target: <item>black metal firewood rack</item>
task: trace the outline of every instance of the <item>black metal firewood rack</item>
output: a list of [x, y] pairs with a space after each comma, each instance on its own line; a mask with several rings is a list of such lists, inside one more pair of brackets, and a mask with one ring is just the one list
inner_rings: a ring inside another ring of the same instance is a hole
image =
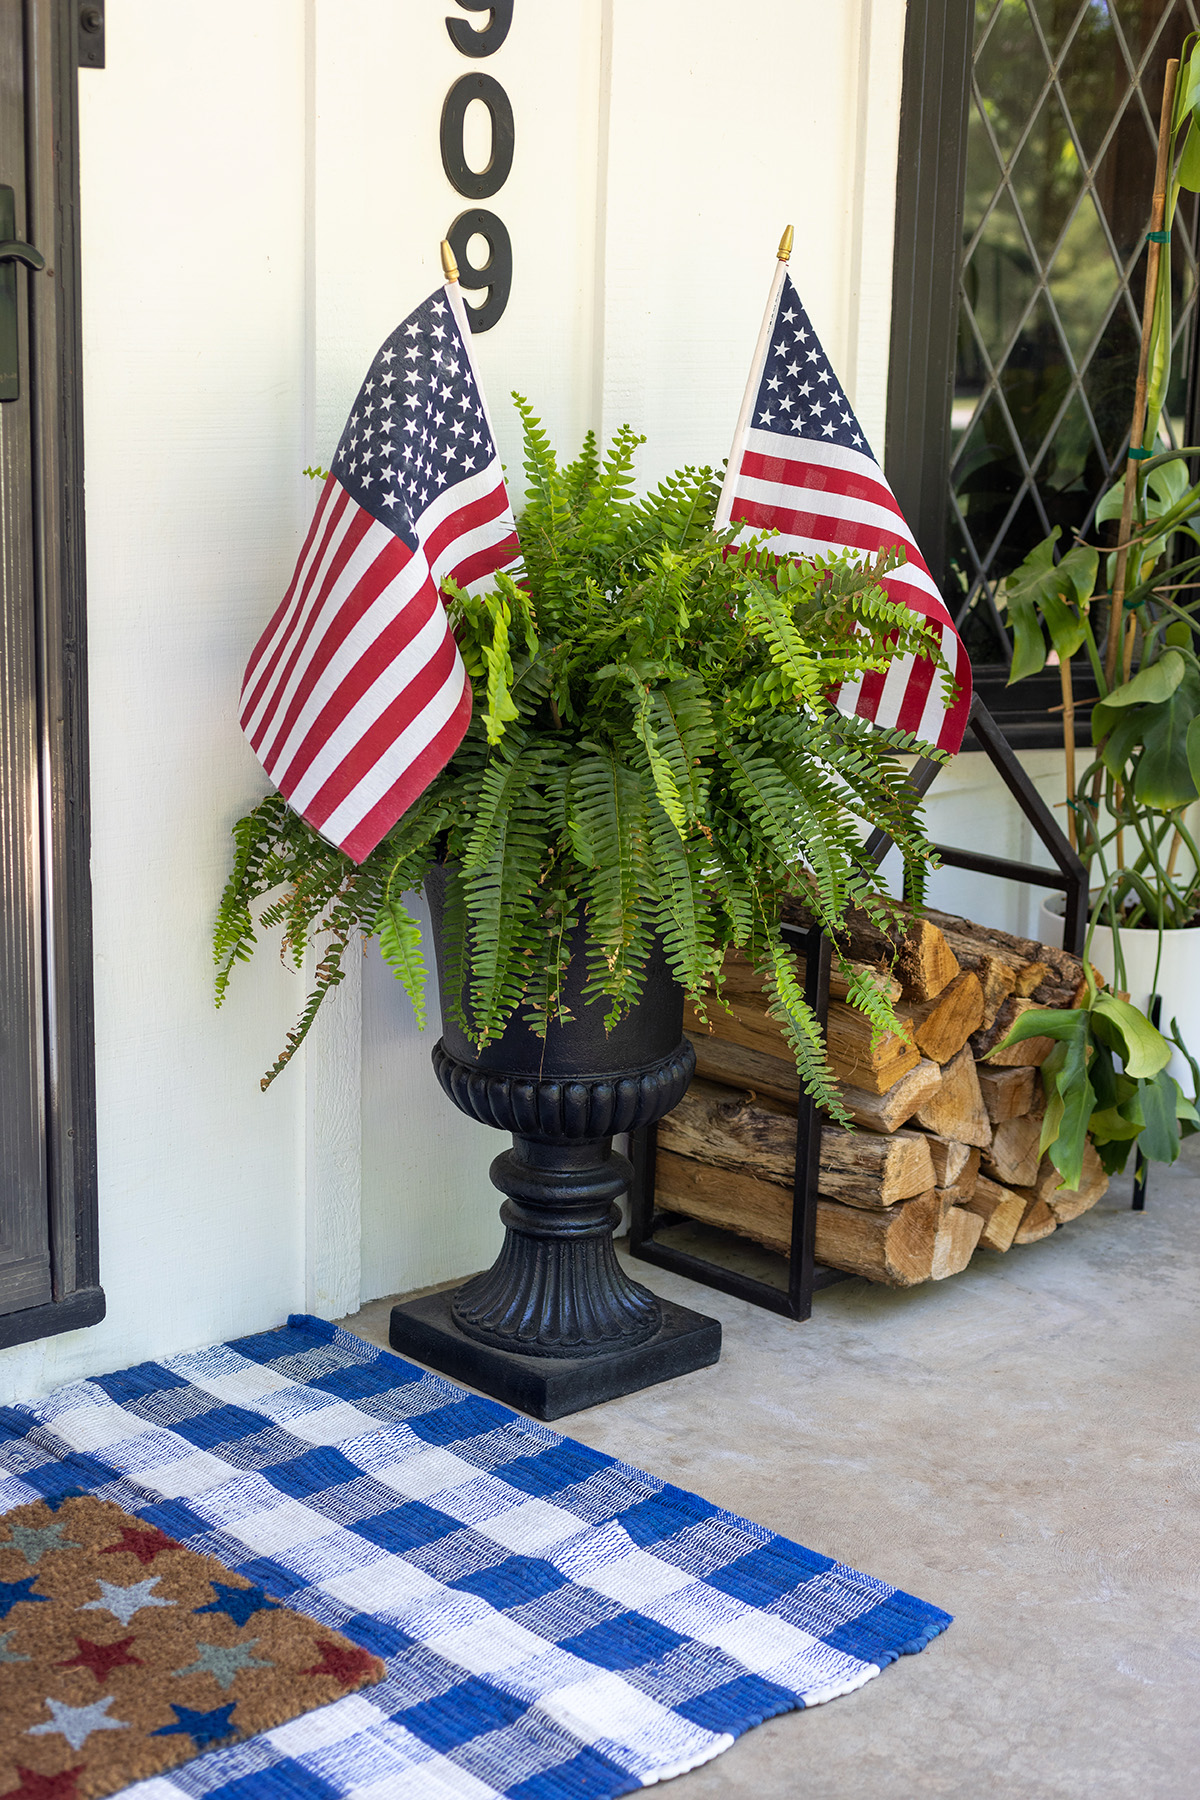
[[[657, 1124], [633, 1134], [631, 1148], [633, 1171], [629, 1249], [633, 1256], [798, 1321], [810, 1317], [814, 1291], [849, 1277], [815, 1262], [815, 1238], [822, 1118], [810, 1097], [802, 1089], [798, 1109], [788, 1281], [786, 1289], [657, 1239], [657, 1233], [677, 1224], [692, 1223], [684, 1214], [654, 1207]], [[1087, 922], [1087, 877], [1084, 866], [982, 701], [973, 699], [966, 735], [986, 754], [1053, 860], [1053, 868], [941, 845], [936, 846], [942, 864], [1061, 891], [1065, 896], [1063, 945], [1075, 954], [1082, 954]], [[807, 929], [784, 924], [781, 929], [786, 945], [806, 959], [805, 998], [825, 1029], [828, 1010], [832, 944], [818, 925]], [[878, 867], [893, 843], [885, 831], [877, 830], [864, 845], [865, 860]], [[942, 765], [920, 758], [912, 772], [913, 785], [924, 796]]]

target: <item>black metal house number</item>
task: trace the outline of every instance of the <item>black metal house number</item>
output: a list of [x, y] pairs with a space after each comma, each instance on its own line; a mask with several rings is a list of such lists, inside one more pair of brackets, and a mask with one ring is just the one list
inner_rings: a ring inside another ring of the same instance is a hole
[[[440, 150], [447, 178], [458, 193], [471, 200], [489, 199], [500, 190], [511, 169], [515, 140], [512, 107], [505, 90], [495, 78], [482, 72], [471, 72], [456, 80], [446, 97], [441, 115]], [[481, 303], [471, 307], [471, 328], [478, 334], [497, 324], [508, 303], [512, 279], [512, 253], [509, 233], [496, 213], [476, 205], [458, 214], [446, 234], [458, 264], [460, 285], [467, 290], [487, 290]], [[462, 54], [475, 60], [490, 56], [503, 44], [511, 27], [514, 0], [455, 0], [464, 12], [490, 15], [479, 30], [462, 18], [446, 17], [446, 25], [451, 41]], [[464, 124], [467, 109], [472, 100], [480, 100], [489, 111], [491, 127], [491, 155], [486, 169], [476, 172], [467, 163], [464, 145]], [[472, 264], [466, 252], [470, 238], [482, 235], [488, 246], [487, 260], [481, 265]]]

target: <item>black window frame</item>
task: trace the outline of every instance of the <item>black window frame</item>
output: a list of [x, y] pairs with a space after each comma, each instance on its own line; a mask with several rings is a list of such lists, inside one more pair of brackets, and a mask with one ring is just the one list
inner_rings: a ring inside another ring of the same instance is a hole
[[26, 0], [26, 103], [30, 237], [46, 255], [49, 269], [31, 280], [29, 375], [34, 425], [35, 588], [39, 615], [39, 729], [42, 778], [42, 900], [45, 961], [43, 1036], [48, 1203], [53, 1299], [44, 1304], [0, 1315], [0, 1348], [95, 1324], [105, 1316], [105, 1296], [100, 1285], [92, 941], [83, 450], [78, 127], [79, 7], [75, 0]]
[[[885, 471], [932, 574], [944, 585], [947, 569], [948, 482], [952, 457], [951, 412], [956, 373], [958, 302], [966, 176], [967, 138], [976, 11], [974, 0], [908, 0], [903, 58], [885, 458]], [[1015, 749], [1061, 748], [1061, 725], [1053, 709], [1061, 700], [1059, 676], [1053, 668], [1009, 688], [1006, 664], [974, 664], [975, 689]], [[1200, 397], [1200, 331], [1194, 331], [1187, 409], [1189, 428], [1195, 431]], [[1084, 705], [1097, 696], [1089, 667], [1076, 666], [1076, 700]]]

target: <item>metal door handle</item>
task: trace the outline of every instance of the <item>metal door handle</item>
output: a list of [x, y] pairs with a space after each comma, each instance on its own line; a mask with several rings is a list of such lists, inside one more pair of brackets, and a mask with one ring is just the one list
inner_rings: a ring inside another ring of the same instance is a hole
[[0, 262], [19, 261], [27, 265], [31, 270], [40, 271], [45, 268], [45, 258], [33, 245], [15, 240], [0, 240]]
[[0, 184], [0, 402], [19, 398], [19, 345], [16, 262], [23, 262], [31, 272], [44, 270], [45, 258], [32, 244], [16, 239], [15, 193], [11, 186]]

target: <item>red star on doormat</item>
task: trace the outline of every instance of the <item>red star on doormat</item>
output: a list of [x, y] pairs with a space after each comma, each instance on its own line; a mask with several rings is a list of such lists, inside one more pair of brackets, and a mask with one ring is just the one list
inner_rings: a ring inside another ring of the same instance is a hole
[[180, 1548], [179, 1544], [167, 1536], [159, 1528], [147, 1528], [143, 1529], [124, 1527], [119, 1541], [102, 1549], [99, 1554], [132, 1553], [143, 1566], [151, 1564], [157, 1556], [167, 1550]]
[[51, 1776], [43, 1775], [16, 1764], [16, 1771], [21, 1780], [18, 1787], [7, 1791], [0, 1800], [77, 1800], [76, 1784], [86, 1765], [80, 1765]]
[[98, 1682], [103, 1682], [113, 1668], [129, 1665], [144, 1666], [142, 1659], [128, 1653], [128, 1647], [134, 1640], [134, 1634], [111, 1644], [102, 1644], [75, 1637], [78, 1653], [75, 1658], [59, 1662], [55, 1666], [64, 1668], [85, 1667], [91, 1670]]
[[321, 1654], [321, 1662], [300, 1672], [309, 1675], [329, 1675], [346, 1687], [357, 1684], [375, 1667], [375, 1660], [367, 1651], [359, 1647], [344, 1648], [326, 1640], [318, 1640], [317, 1647]]

